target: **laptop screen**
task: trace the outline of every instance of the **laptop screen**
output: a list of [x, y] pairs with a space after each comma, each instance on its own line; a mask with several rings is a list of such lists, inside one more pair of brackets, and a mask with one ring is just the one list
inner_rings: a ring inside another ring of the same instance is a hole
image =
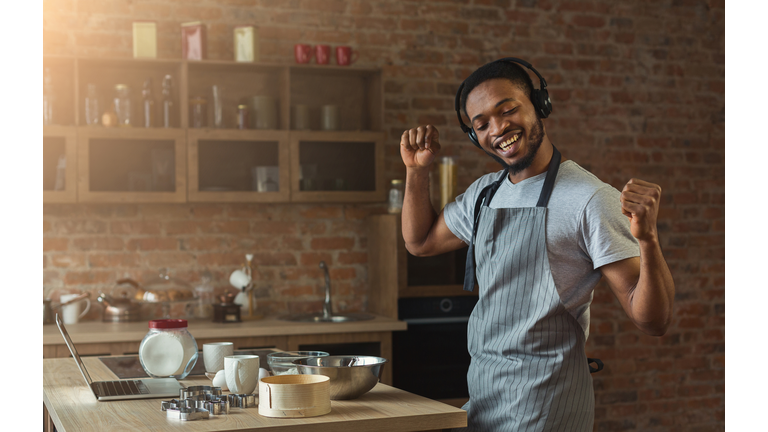
[[57, 312], [55, 319], [58, 327], [71, 353], [77, 364], [80, 371], [89, 387], [91, 387], [92, 381], [67, 331]]

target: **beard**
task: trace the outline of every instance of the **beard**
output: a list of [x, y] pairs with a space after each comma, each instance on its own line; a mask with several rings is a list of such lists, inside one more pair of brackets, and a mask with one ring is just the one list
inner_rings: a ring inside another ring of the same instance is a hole
[[528, 148], [526, 154], [518, 161], [512, 164], [508, 164], [498, 156], [483, 149], [485, 152], [504, 167], [509, 169], [509, 173], [513, 175], [522, 171], [531, 166], [543, 141], [544, 134], [542, 121], [537, 117], [535, 121], [530, 129], [530, 133], [528, 137]]

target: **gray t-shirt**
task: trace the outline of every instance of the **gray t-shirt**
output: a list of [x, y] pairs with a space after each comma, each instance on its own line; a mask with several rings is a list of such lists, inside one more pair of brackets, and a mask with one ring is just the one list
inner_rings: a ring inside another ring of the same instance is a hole
[[[553, 279], [565, 308], [579, 321], [587, 336], [589, 328], [589, 308], [593, 295], [593, 289], [602, 276], [598, 267], [627, 258], [639, 256], [639, 245], [631, 233], [628, 218], [621, 213], [620, 192], [602, 181], [571, 160], [561, 163], [548, 206], [546, 225], [546, 243]], [[470, 243], [474, 206], [479, 192], [487, 185], [498, 179], [500, 172], [485, 175], [477, 180], [462, 194], [444, 208], [444, 216], [447, 226], [455, 235], [466, 243]], [[491, 200], [490, 208], [535, 207], [547, 173], [543, 173], [514, 184], [507, 177]]]

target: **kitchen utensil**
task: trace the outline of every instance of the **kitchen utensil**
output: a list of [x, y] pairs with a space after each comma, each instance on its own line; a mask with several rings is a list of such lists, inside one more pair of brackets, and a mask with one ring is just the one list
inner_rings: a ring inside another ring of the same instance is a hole
[[317, 64], [328, 64], [330, 59], [330, 45], [315, 45], [315, 58]]
[[259, 385], [260, 402], [259, 407], [259, 414], [266, 417], [278, 417], [282, 418], [301, 417], [312, 417], [326, 414], [331, 412], [329, 378], [321, 375], [283, 375], [279, 376], [267, 377], [260, 380]]
[[[117, 281], [118, 286], [113, 288], [110, 296], [103, 292], [97, 297], [97, 301], [102, 304], [103, 308], [102, 315], [102, 321], [107, 322], [133, 322], [142, 320], [141, 304], [133, 298], [137, 295], [138, 283], [130, 279], [122, 279]], [[127, 284], [130, 288], [126, 287]]]
[[203, 344], [203, 358], [206, 372], [211, 372], [215, 373], [224, 369], [224, 358], [227, 356], [232, 356], [234, 351], [233, 344], [232, 342], [219, 342], [215, 343], [209, 343]]
[[256, 394], [231, 394], [227, 396], [231, 407], [246, 408], [253, 408], [257, 406], [256, 401]]
[[224, 367], [227, 385], [231, 393], [239, 393], [250, 394], [254, 392], [258, 385], [260, 361], [258, 355], [233, 355], [224, 358]]
[[[85, 292], [87, 293], [75, 294], [62, 294], [60, 298], [62, 303], [60, 307], [62, 311], [62, 316], [64, 324], [75, 324], [88, 313], [91, 303], [89, 297], [91, 293]], [[80, 312], [80, 301], [85, 301], [86, 305], [83, 311]]]
[[275, 352], [267, 355], [267, 360], [273, 375], [294, 374], [298, 374], [297, 366], [293, 362], [294, 360], [305, 359], [312, 357], [324, 357], [329, 355], [329, 353], [320, 351], [284, 351], [280, 352]]
[[381, 357], [367, 356], [329, 356], [325, 357], [312, 357], [293, 361], [300, 374], [323, 375], [330, 378], [330, 400], [336, 400], [355, 399], [369, 391], [379, 382], [383, 366], [387, 360]]
[[356, 61], [358, 56], [357, 52], [352, 50], [352, 48], [348, 46], [336, 46], [336, 61], [338, 65], [347, 66]]
[[296, 44], [294, 47], [294, 51], [295, 59], [296, 63], [302, 64], [309, 63], [312, 57], [312, 49], [311, 45], [305, 44]]

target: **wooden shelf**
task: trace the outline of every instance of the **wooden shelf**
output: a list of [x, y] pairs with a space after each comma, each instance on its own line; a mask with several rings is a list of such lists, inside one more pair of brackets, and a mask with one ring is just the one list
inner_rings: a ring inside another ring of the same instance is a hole
[[[44, 192], [44, 202], [383, 202], [386, 196], [383, 173], [383, 109], [381, 69], [327, 65], [297, 65], [206, 60], [56, 57], [45, 56], [43, 65], [52, 71], [57, 99], [56, 107], [61, 123], [70, 127], [65, 134], [54, 126], [46, 127], [49, 142], [65, 140], [68, 161], [68, 190]], [[126, 84], [131, 88], [133, 128], [111, 128], [85, 125], [85, 102], [88, 84], [96, 84], [99, 95], [99, 111], [103, 113], [112, 105], [116, 84]], [[279, 166], [279, 190], [275, 192], [255, 192], [248, 187], [247, 176], [241, 172], [239, 179], [229, 178], [231, 185], [217, 188], [211, 176], [226, 179], [236, 174], [228, 171], [227, 163], [199, 159], [213, 141], [222, 143], [222, 151], [207, 154], [214, 158], [236, 157], [238, 165]], [[151, 77], [155, 105], [159, 114], [163, 78], [170, 74], [173, 80], [174, 128], [141, 128], [141, 91], [145, 81]], [[252, 96], [272, 96], [276, 101], [278, 120], [275, 130], [252, 129], [244, 130], [234, 129], [237, 105], [249, 101]], [[147, 178], [147, 167], [141, 167], [139, 153], [167, 147], [173, 149], [174, 177], [172, 189], [136, 190]], [[301, 187], [301, 156], [321, 147], [336, 155], [318, 164], [320, 173], [337, 162], [339, 176], [317, 180], [337, 182], [306, 190]], [[208, 99], [208, 127], [214, 126], [212, 88], [215, 84], [223, 87], [222, 107], [223, 129], [190, 128], [188, 103], [193, 95]], [[340, 131], [320, 131], [320, 107], [327, 104], [339, 105], [340, 111]], [[310, 110], [310, 130], [291, 130], [292, 107], [297, 104], [307, 105]], [[134, 166], [124, 166], [112, 159], [124, 156]], [[111, 178], [105, 170], [118, 177], [131, 173], [131, 179]], [[115, 146], [112, 153], [103, 149], [107, 144]], [[240, 157], [233, 153], [237, 148], [244, 152]], [[224, 171], [215, 173], [217, 162]]]

